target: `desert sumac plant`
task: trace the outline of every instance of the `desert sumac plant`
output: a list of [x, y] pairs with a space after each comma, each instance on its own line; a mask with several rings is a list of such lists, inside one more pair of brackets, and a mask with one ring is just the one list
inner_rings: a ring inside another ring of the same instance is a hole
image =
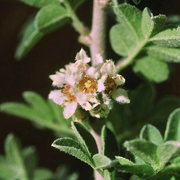
[[[76, 12], [79, 6], [83, 4], [86, 0], [19, 0], [38, 9], [36, 15], [29, 19], [23, 28], [21, 39], [15, 53], [15, 57], [20, 60], [47, 34], [52, 32], [69, 22], [79, 35], [78, 41], [83, 47], [65, 67], [57, 67], [57, 72], [49, 76], [52, 81], [53, 90], [49, 92], [48, 101], [35, 92], [24, 92], [23, 94], [26, 104], [13, 102], [1, 103], [0, 111], [18, 116], [31, 121], [42, 128], [47, 128], [53, 131], [56, 139], [51, 146], [79, 159], [90, 166], [94, 171], [94, 180], [101, 180], [180, 180], [180, 98], [171, 96], [165, 97], [161, 99], [156, 96], [156, 84], [168, 79], [171, 73], [172, 65], [180, 62], [180, 26], [180, 18], [176, 16], [167, 17], [161, 14], [155, 16], [146, 6], [141, 10], [136, 7], [140, 2], [136, 0], [132, 1], [104, 0], [93, 0], [92, 27], [88, 27], [81, 21]], [[26, 159], [22, 150], [17, 152], [21, 155], [21, 164], [15, 163], [26, 174], [11, 171], [9, 164], [14, 163], [5, 158], [1, 158], [4, 163], [0, 169], [5, 180], [11, 180], [10, 170], [16, 179], [29, 180], [53, 179], [58, 180], [62, 178], [48, 170], [38, 171], [25, 168]], [[121, 75], [126, 68], [132, 69], [133, 75], [139, 78], [140, 83], [133, 89], [127, 89], [125, 78]], [[114, 24], [106, 26], [109, 19], [109, 13], [114, 20]], [[17, 146], [11, 134], [7, 139]], [[66, 179], [77, 179], [77, 175], [69, 175]], [[16, 148], [11, 148], [12, 156], [16, 156]], [[114, 53], [116, 60], [108, 56]], [[111, 48], [106, 48], [109, 43]], [[165, 130], [164, 136], [161, 132]]]

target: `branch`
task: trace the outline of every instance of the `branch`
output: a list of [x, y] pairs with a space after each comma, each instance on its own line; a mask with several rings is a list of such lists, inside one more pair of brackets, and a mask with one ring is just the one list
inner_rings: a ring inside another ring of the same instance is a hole
[[91, 39], [90, 48], [91, 55], [92, 61], [96, 58], [97, 54], [99, 54], [104, 58], [105, 58], [105, 54], [106, 48], [105, 50], [106, 45], [105, 41], [106, 33], [106, 8], [109, 2], [109, 0], [94, 0], [93, 9], [92, 26], [92, 28], [90, 34]]

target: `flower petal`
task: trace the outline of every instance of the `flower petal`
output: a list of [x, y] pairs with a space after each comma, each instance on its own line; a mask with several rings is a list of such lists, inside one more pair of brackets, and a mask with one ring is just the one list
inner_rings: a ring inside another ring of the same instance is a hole
[[117, 74], [116, 73], [116, 68], [113, 61], [109, 60], [107, 60], [102, 66], [100, 70], [102, 74], [111, 75]]
[[84, 50], [85, 49], [81, 49], [77, 54], [75, 59], [77, 60], [75, 61], [80, 60], [81, 60], [85, 63], [89, 63], [91, 59], [89, 58]]
[[70, 118], [75, 112], [77, 108], [77, 103], [75, 102], [71, 103], [66, 104], [66, 105], [64, 109], [63, 114], [66, 119]]
[[97, 54], [95, 60], [94, 58], [94, 62], [93, 62], [95, 66], [98, 65], [102, 64], [103, 63], [103, 59], [101, 55], [99, 54]]
[[54, 86], [60, 87], [64, 85], [63, 84], [65, 80], [64, 74], [57, 72], [58, 73], [49, 76], [52, 81], [53, 81], [52, 84]]
[[62, 105], [65, 99], [64, 95], [62, 94], [60, 90], [55, 90], [51, 91], [48, 98], [52, 100], [57, 104]]
[[113, 78], [117, 86], [123, 85], [125, 82], [125, 81], [124, 77], [118, 74], [114, 76], [113, 77]]
[[130, 99], [128, 97], [127, 91], [123, 89], [119, 88], [119, 89], [114, 90], [112, 95], [113, 99], [120, 103], [124, 103], [122, 104], [126, 103], [130, 103]]
[[105, 90], [105, 86], [104, 83], [107, 77], [108, 76], [103, 75], [105, 76], [100, 77], [102, 78], [98, 80], [98, 86], [97, 91], [100, 92], [104, 91]]

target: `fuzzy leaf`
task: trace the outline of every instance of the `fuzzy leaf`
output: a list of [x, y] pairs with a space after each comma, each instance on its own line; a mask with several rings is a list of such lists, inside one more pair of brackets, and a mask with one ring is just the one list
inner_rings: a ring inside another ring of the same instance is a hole
[[141, 12], [136, 8], [135, 7], [125, 3], [114, 9], [117, 16], [117, 18], [120, 23], [120, 24], [113, 26], [110, 31], [110, 39], [113, 50], [118, 54], [122, 56], [128, 56], [128, 54], [132, 52], [137, 46], [139, 43], [141, 34], [140, 31], [141, 16]]
[[169, 140], [180, 141], [180, 108], [179, 108], [175, 110], [170, 114], [170, 115], [168, 119], [167, 125], [166, 127], [164, 139], [167, 141]]
[[162, 82], [168, 79], [169, 73], [169, 69], [167, 64], [152, 57], [144, 57], [140, 59], [138, 59], [138, 60], [133, 68], [134, 72], [138, 73], [142, 75], [146, 78], [150, 80], [151, 81], [158, 83]]
[[111, 131], [110, 129], [105, 126], [102, 129], [101, 135], [102, 139], [102, 151], [104, 155], [112, 159], [114, 159], [115, 155], [116, 155], [120, 152], [118, 152], [118, 147], [116, 139], [114, 135]]
[[48, 180], [53, 179], [53, 175], [51, 171], [47, 169], [38, 169], [34, 172], [34, 176], [33, 180]]
[[158, 158], [156, 154], [157, 147], [156, 145], [152, 143], [147, 141], [141, 140], [135, 139], [137, 140], [126, 141], [124, 145], [126, 147], [127, 151], [130, 151], [133, 155], [138, 157], [142, 159], [145, 162], [151, 166], [156, 169], [158, 166]]
[[157, 34], [153, 37], [150, 40], [154, 43], [161, 46], [170, 47], [180, 47], [180, 28], [178, 27], [179, 28], [169, 29], [165, 30]]
[[55, 3], [58, 4], [58, 0], [17, 0], [20, 1], [28, 5], [40, 8], [49, 4]]
[[135, 174], [139, 175], [137, 174], [144, 176], [149, 176], [153, 174], [154, 172], [151, 166], [144, 164], [138, 165], [140, 164], [136, 164], [129, 160], [119, 156], [116, 157], [116, 158], [120, 164], [121, 165], [118, 170], [122, 172]]
[[162, 168], [173, 158], [178, 154], [180, 154], [180, 143], [179, 143], [175, 141], [170, 141], [166, 142], [166, 143], [159, 146], [157, 150], [157, 155], [159, 158], [160, 163], [160, 167]]
[[5, 148], [6, 158], [11, 162], [20, 166], [21, 166], [23, 162], [22, 163], [22, 158], [19, 146], [18, 146], [16, 141], [13, 135], [11, 133], [6, 139], [5, 144]]
[[62, 6], [60, 5], [50, 4], [50, 5], [43, 7], [38, 13], [35, 19], [35, 23], [38, 30], [39, 31], [45, 32], [49, 32], [56, 29], [62, 25], [62, 22], [63, 24], [66, 17], [67, 19], [67, 13], [66, 9]]
[[132, 37], [134, 37], [136, 42], [138, 42], [140, 37], [142, 37], [141, 32], [141, 28], [140, 30], [141, 25], [141, 21], [142, 15], [141, 11], [134, 6], [131, 5], [126, 3], [124, 3], [120, 5], [115, 9], [116, 17], [117, 15], [117, 20], [121, 23], [126, 25], [127, 29], [129, 29], [131, 32]]
[[107, 166], [111, 164], [111, 160], [107, 157], [101, 154], [95, 154], [93, 157], [93, 159], [96, 169], [102, 168]]
[[141, 26], [143, 34], [145, 38], [149, 38], [151, 35], [153, 31], [154, 27], [153, 15], [152, 14], [148, 8], [146, 8], [143, 10], [142, 17]]
[[16, 50], [15, 54], [15, 58], [18, 60], [22, 59], [35, 45], [39, 42], [44, 35], [42, 32], [39, 32], [35, 25], [34, 18], [32, 18], [32, 19], [28, 21], [25, 25], [21, 34], [21, 39]]
[[54, 119], [52, 117], [52, 113], [50, 108], [46, 101], [38, 94], [34, 92], [28, 91], [27, 91], [23, 93], [23, 96], [26, 101], [31, 105], [34, 110], [42, 116], [43, 119], [44, 117], [44, 120], [50, 120]]
[[0, 179], [3, 180], [7, 180], [11, 179], [13, 180], [19, 178], [19, 173], [16, 168], [17, 168], [16, 165], [12, 165], [12, 164], [6, 161], [7, 160], [2, 157], [0, 157]]
[[0, 105], [0, 111], [3, 112], [13, 115], [23, 118], [31, 120], [42, 121], [42, 119], [40, 118], [38, 113], [36, 112], [31, 108], [21, 103], [9, 102], [5, 103], [4, 103]]
[[90, 156], [95, 154], [98, 153], [98, 149], [95, 141], [93, 137], [90, 132], [89, 132], [87, 128], [80, 123], [76, 122], [72, 122], [72, 128], [79, 142], [87, 152]]
[[79, 143], [70, 138], [62, 138], [55, 140], [52, 145], [54, 147], [66, 153], [75, 157], [88, 164], [92, 167], [94, 167], [94, 166], [88, 154], [87, 154]]
[[166, 22], [167, 19], [165, 15], [161, 15], [161, 14], [157, 16], [153, 16], [154, 26], [153, 33], [154, 35], [158, 33], [164, 29]]
[[163, 139], [160, 132], [159, 131], [155, 126], [148, 124], [149, 125], [145, 125], [141, 130], [140, 135], [140, 139], [143, 139], [155, 144], [156, 145], [158, 146], [159, 145], [163, 143]]
[[180, 63], [180, 49], [176, 48], [163, 47], [157, 46], [151, 46], [146, 48], [148, 54], [152, 57], [163, 60], [163, 61], [170, 62]]

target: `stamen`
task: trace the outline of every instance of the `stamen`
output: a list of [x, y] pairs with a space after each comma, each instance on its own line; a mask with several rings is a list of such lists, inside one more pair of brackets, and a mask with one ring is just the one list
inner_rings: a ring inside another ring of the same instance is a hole
[[72, 102], [76, 101], [76, 97], [72, 94], [69, 92], [69, 91], [71, 87], [70, 85], [66, 85], [62, 90], [62, 92], [67, 98], [67, 102], [71, 103]]
[[109, 95], [112, 93], [112, 92], [117, 86], [113, 78], [109, 76], [108, 76], [105, 81], [104, 83], [105, 87], [105, 93]]
[[84, 76], [80, 81], [78, 85], [79, 90], [85, 93], [91, 93], [96, 92], [97, 88], [97, 81], [94, 79], [88, 76]]

